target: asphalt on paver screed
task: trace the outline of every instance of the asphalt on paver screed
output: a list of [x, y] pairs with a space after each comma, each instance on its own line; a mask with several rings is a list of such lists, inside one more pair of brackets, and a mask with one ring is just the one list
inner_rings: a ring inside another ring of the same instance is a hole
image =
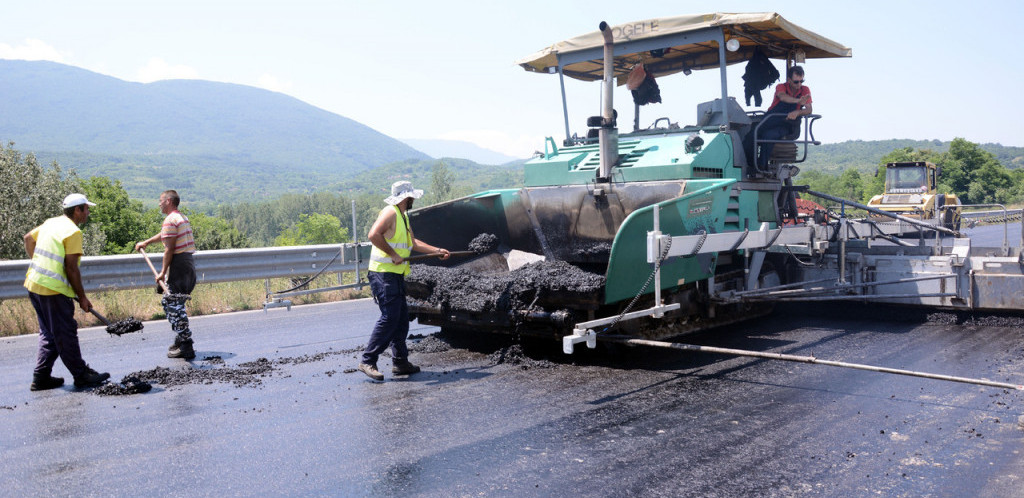
[[[430, 289], [430, 295], [423, 300], [432, 305], [443, 309], [473, 312], [494, 312], [503, 314], [515, 310], [532, 310], [545, 293], [575, 294], [588, 295], [601, 291], [605, 282], [604, 276], [588, 272], [563, 261], [541, 261], [528, 264], [509, 273], [494, 275], [485, 275], [461, 269], [430, 266], [415, 266], [407, 278], [416, 287]], [[520, 342], [517, 325], [513, 335], [513, 343], [494, 352], [487, 357], [492, 365], [513, 365], [524, 369], [535, 368], [552, 368], [558, 365], [546, 359], [535, 359], [526, 354]]]
[[431, 306], [445, 309], [472, 312], [505, 312], [530, 309], [546, 293], [576, 293], [586, 295], [601, 291], [605, 281], [604, 276], [588, 272], [563, 261], [540, 261], [528, 264], [508, 273], [493, 275], [485, 275], [461, 269], [422, 265], [414, 266], [406, 278], [414, 287], [430, 291], [428, 296], [414, 296], [414, 298], [425, 302]]

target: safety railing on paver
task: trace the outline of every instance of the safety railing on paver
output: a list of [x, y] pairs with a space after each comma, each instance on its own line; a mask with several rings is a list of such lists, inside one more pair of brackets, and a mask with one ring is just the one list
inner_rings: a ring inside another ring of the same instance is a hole
[[[371, 247], [369, 242], [302, 246], [199, 251], [194, 254], [198, 283], [207, 283], [306, 276], [320, 272], [331, 273], [365, 271]], [[93, 256], [83, 257], [80, 264], [83, 286], [87, 292], [123, 290], [153, 287], [154, 283], [153, 275], [140, 253], [129, 255]], [[23, 284], [30, 261], [26, 260], [0, 261], [0, 300], [28, 297]], [[157, 266], [161, 265], [162, 253], [150, 253], [146, 256]]]

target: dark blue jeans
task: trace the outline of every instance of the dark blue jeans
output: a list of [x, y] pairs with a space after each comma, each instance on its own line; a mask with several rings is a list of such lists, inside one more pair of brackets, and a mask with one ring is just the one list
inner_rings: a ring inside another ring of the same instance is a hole
[[[773, 114], [767, 115], [764, 119], [765, 123], [759, 128], [758, 140], [780, 140], [792, 134], [794, 125], [792, 121], [787, 120], [785, 114]], [[761, 145], [760, 155], [758, 157], [758, 167], [762, 170], [766, 168], [776, 143], [766, 143]]]
[[390, 346], [393, 358], [397, 360], [405, 360], [409, 357], [406, 341], [409, 329], [409, 314], [406, 299], [406, 287], [403, 275], [387, 272], [376, 272], [370, 271], [368, 277], [374, 299], [382, 313], [372, 332], [365, 350], [362, 356], [362, 362], [375, 365], [379, 356]]
[[40, 329], [39, 334], [39, 346], [34, 374], [40, 376], [49, 376], [58, 356], [76, 379], [88, 371], [88, 366], [82, 357], [77, 332], [78, 325], [74, 318], [75, 302], [69, 297], [62, 295], [54, 295], [44, 296], [29, 291], [29, 297], [36, 312]]

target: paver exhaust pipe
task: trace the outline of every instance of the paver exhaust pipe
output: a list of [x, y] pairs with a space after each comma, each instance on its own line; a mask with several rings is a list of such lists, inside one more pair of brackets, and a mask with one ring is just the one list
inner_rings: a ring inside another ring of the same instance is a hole
[[612, 29], [607, 23], [602, 21], [599, 27], [604, 39], [604, 62], [603, 81], [604, 85], [601, 124], [599, 131], [600, 165], [598, 181], [608, 181], [611, 176], [611, 170], [618, 160], [618, 135], [615, 120], [613, 104], [614, 77], [613, 66], [614, 55], [613, 50], [614, 45]]

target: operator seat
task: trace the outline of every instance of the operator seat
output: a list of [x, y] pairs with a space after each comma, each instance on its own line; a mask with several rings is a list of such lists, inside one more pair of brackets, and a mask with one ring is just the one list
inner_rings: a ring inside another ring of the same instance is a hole
[[800, 135], [799, 128], [796, 132], [782, 137], [782, 140], [787, 140], [788, 142], [775, 144], [768, 162], [771, 164], [791, 164], [797, 161], [798, 147], [795, 141]]

